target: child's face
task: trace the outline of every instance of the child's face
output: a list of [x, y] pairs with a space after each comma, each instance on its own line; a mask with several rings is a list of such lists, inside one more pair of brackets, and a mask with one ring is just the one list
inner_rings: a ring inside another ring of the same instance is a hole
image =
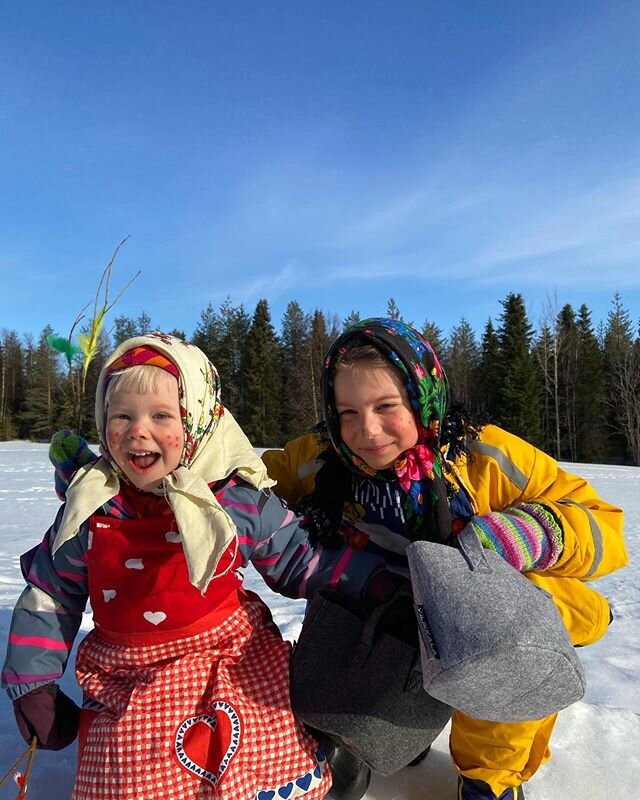
[[338, 368], [334, 384], [334, 399], [340, 422], [341, 437], [347, 446], [371, 467], [377, 470], [390, 468], [403, 452], [418, 442], [418, 431], [413, 413], [406, 392], [396, 379], [392, 369], [385, 367]]
[[114, 388], [107, 410], [106, 435], [107, 444], [112, 457], [133, 485], [144, 492], [158, 488], [163, 478], [179, 466], [183, 449], [184, 436], [180, 412], [177, 379], [164, 371], [158, 378], [157, 391], [142, 392], [124, 391]]

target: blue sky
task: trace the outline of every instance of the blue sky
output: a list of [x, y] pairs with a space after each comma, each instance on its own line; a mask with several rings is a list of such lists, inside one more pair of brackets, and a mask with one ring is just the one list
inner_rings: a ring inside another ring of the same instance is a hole
[[605, 319], [617, 290], [634, 320], [640, 318], [640, 4], [633, 2], [507, 2], [403, 0], [260, 0], [106, 3], [29, 0], [3, 4], [0, 15], [0, 327], [38, 335], [46, 324], [65, 335], [79, 310], [93, 298], [99, 277], [120, 239], [130, 235], [113, 269], [112, 298], [139, 268], [143, 273], [110, 313], [136, 317], [144, 310], [158, 328], [192, 331], [209, 301], [217, 308], [227, 296], [252, 313], [259, 298], [267, 297], [276, 328], [289, 300], [344, 317], [355, 308], [363, 315], [384, 314], [392, 296], [405, 318], [419, 324], [428, 318], [448, 333], [464, 316], [480, 334], [489, 316], [496, 320], [507, 292], [522, 292], [534, 324], [552, 308], [587, 303], [596, 322]]

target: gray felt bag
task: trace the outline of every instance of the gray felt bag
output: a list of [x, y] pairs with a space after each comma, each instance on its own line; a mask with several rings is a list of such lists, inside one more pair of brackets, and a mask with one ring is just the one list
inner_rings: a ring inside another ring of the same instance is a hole
[[505, 722], [538, 719], [556, 712], [581, 698], [586, 686], [584, 672], [553, 600], [513, 568], [495, 552], [483, 549], [474, 531], [467, 527], [459, 537], [459, 548], [421, 541], [409, 545], [407, 552], [420, 631], [424, 686], [431, 695], [475, 718]]
[[407, 588], [376, 609], [329, 590], [320, 590], [310, 603], [299, 638], [294, 648], [291, 669], [291, 699], [293, 711], [303, 722], [347, 747], [355, 756], [373, 770], [388, 775], [400, 770], [429, 746], [449, 721], [453, 709], [424, 692], [418, 632], [411, 593]]

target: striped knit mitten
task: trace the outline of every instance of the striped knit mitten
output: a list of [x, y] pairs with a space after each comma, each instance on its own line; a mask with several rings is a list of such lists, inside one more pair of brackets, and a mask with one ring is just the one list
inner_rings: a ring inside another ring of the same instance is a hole
[[72, 478], [79, 468], [98, 459], [97, 455], [90, 449], [85, 439], [66, 428], [55, 433], [52, 438], [49, 449], [49, 458], [55, 469], [54, 480], [56, 493], [60, 499], [64, 501], [66, 497], [66, 491]]
[[531, 502], [508, 508], [503, 512], [493, 512], [472, 518], [468, 524], [475, 532], [484, 548], [493, 550], [520, 572], [547, 569], [556, 563], [563, 550], [563, 529], [558, 519], [552, 511], [541, 503]]

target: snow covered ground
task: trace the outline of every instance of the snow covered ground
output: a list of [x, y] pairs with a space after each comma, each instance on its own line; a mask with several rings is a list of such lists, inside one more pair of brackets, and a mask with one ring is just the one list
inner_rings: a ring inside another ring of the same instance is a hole
[[[554, 756], [527, 785], [527, 800], [608, 800], [640, 797], [640, 469], [616, 466], [572, 465], [568, 468], [590, 480], [606, 499], [626, 509], [626, 537], [631, 559], [630, 567], [599, 581], [597, 586], [612, 602], [615, 621], [603, 641], [579, 651], [589, 680], [585, 699], [560, 714], [552, 742]], [[23, 587], [18, 556], [38, 541], [53, 518], [58, 502], [53, 490], [52, 471], [47, 458], [47, 446], [22, 442], [0, 443], [0, 641], [6, 642], [12, 608]], [[375, 777], [366, 796], [370, 800], [455, 800], [455, 774], [448, 756], [446, 729], [422, 764], [389, 777]], [[74, 746], [57, 753], [37, 752], [27, 800], [66, 800], [70, 796], [76, 755]], [[257, 574], [248, 570], [245, 584], [265, 597], [285, 637], [294, 640], [301, 624], [304, 602], [287, 600], [268, 591]], [[26, 747], [17, 733], [9, 700], [0, 696], [0, 778]], [[66, 692], [79, 701], [72, 668], [60, 681]], [[0, 799], [14, 797], [18, 791], [13, 784], [0, 788]], [[87, 614], [82, 628], [88, 631], [92, 622]]]

